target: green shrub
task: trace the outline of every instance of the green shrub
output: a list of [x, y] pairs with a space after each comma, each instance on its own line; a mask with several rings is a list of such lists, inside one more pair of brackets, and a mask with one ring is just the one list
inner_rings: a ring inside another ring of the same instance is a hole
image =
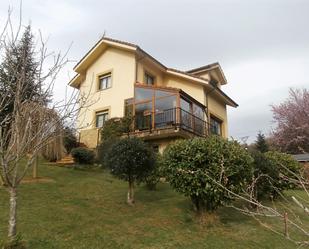
[[279, 183], [282, 189], [286, 190], [295, 188], [297, 185], [297, 181], [298, 181], [297, 177], [300, 176], [300, 172], [301, 168], [299, 163], [290, 155], [288, 154], [275, 151], [270, 151], [266, 153], [265, 152], [265, 156], [277, 167], [279, 172], [280, 181]]
[[132, 122], [132, 117], [130, 116], [126, 116], [122, 118], [114, 118], [110, 119], [105, 122], [103, 127], [101, 131], [101, 137], [102, 141], [118, 138], [127, 133], [131, 130], [130, 129]]
[[254, 172], [254, 176], [253, 181], [251, 185], [254, 189], [253, 190], [254, 196], [251, 196], [260, 201], [264, 198], [276, 198], [282, 190], [279, 181], [279, 173], [278, 169], [274, 163], [267, 158], [265, 154], [258, 151], [254, 151], [250, 153], [254, 160], [253, 164]]
[[112, 138], [104, 140], [103, 140], [99, 146], [97, 148], [97, 159], [98, 163], [102, 164], [104, 167], [106, 164], [106, 156], [108, 155], [109, 151], [115, 143], [119, 141], [121, 139], [119, 138]]
[[72, 149], [71, 154], [75, 161], [76, 162], [82, 164], [92, 164], [94, 162], [95, 154], [93, 151], [83, 147], [80, 147]]
[[300, 175], [300, 167], [297, 161], [294, 160], [293, 157], [287, 154], [274, 151], [270, 151], [265, 153], [257, 152], [252, 152], [251, 154], [254, 159], [253, 168], [254, 166], [254, 177], [255, 198], [260, 201], [263, 198], [268, 198], [275, 199], [286, 190], [296, 188], [297, 176]]
[[70, 153], [72, 149], [77, 147], [78, 145], [77, 139], [76, 137], [73, 129], [68, 127], [65, 127], [63, 133], [63, 143], [65, 148], [68, 154], [69, 153]]
[[141, 139], [134, 137], [132, 138], [125, 138], [121, 139], [114, 143], [110, 149], [109, 149], [105, 159], [106, 166], [111, 169], [111, 174], [123, 180], [128, 181], [129, 185], [128, 198], [127, 200], [128, 204], [134, 204], [134, 183], [144, 181], [146, 177], [150, 175], [154, 167], [155, 163], [155, 157], [153, 152]]
[[160, 182], [160, 178], [161, 178], [164, 176], [163, 171], [163, 162], [162, 155], [158, 153], [156, 155], [156, 159], [154, 168], [149, 176], [146, 177], [144, 181], [146, 183], [146, 187], [150, 190], [154, 190], [156, 189], [156, 185]]
[[114, 118], [110, 119], [104, 123], [104, 125], [101, 131], [101, 143], [97, 148], [98, 153], [97, 156], [97, 161], [102, 164], [105, 165], [105, 158], [113, 144], [117, 142], [121, 137], [122, 136], [130, 131], [130, 127], [132, 122], [132, 118], [130, 116], [126, 116], [122, 118]]
[[252, 159], [245, 149], [240, 146], [236, 141], [228, 141], [217, 136], [212, 136], [206, 139], [202, 138], [197, 138], [186, 140], [180, 140], [171, 145], [165, 150], [164, 155], [165, 172], [168, 180], [173, 188], [191, 198], [193, 205], [198, 213], [205, 211], [213, 211], [218, 207], [232, 200], [233, 198], [226, 189], [238, 193], [245, 188], [246, 184], [252, 176]]

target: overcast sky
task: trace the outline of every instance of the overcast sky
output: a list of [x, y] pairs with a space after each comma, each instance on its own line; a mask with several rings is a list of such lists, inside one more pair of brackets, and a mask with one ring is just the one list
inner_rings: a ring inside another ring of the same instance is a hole
[[[287, 96], [289, 87], [309, 87], [309, 78], [306, 74], [309, 68], [309, 0], [175, 0], [86, 0], [23, 0], [23, 24], [31, 23], [35, 32], [40, 28], [45, 38], [49, 37], [48, 46], [50, 50], [60, 50], [65, 51], [73, 41], [69, 55], [70, 59], [76, 62], [84, 55], [105, 32], [107, 36], [137, 44], [167, 66], [184, 70], [190, 69], [214, 62], [220, 62], [229, 83], [222, 89], [240, 105], [237, 109], [229, 108], [229, 134], [238, 139], [249, 136], [248, 142], [253, 142], [259, 130], [267, 134], [271, 131], [272, 121], [271, 104], [281, 103]], [[64, 70], [58, 78], [55, 90], [55, 97], [59, 99], [63, 98], [66, 85], [72, 75], [72, 69], [75, 63], [70, 63]], [[0, 0], [0, 27], [6, 15], [8, 6], [13, 6], [16, 17], [19, 7], [19, 0]]]

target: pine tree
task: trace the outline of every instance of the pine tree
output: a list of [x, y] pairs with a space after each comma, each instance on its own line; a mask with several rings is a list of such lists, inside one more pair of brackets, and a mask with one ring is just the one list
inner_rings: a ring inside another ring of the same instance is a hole
[[260, 132], [259, 132], [257, 136], [257, 139], [255, 144], [255, 148], [259, 151], [263, 153], [267, 152], [268, 150], [269, 152], [269, 147], [266, 141], [265, 136], [265, 135]]
[[[6, 105], [4, 110], [1, 110], [0, 117], [0, 122], [12, 112], [14, 107], [14, 92], [16, 94], [17, 84], [20, 84], [22, 102], [26, 100], [35, 101], [42, 98], [43, 94], [41, 89], [41, 85], [38, 81], [39, 75], [39, 64], [35, 56], [34, 45], [34, 37], [31, 31], [31, 27], [30, 25], [26, 27], [21, 39], [17, 43], [13, 43], [6, 47], [4, 58], [0, 65], [0, 101], [5, 101]], [[43, 98], [47, 103], [47, 97]]]

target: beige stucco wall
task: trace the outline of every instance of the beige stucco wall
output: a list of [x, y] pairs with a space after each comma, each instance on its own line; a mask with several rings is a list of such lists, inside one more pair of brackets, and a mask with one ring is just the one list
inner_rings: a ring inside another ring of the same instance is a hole
[[211, 114], [216, 117], [223, 121], [222, 126], [222, 136], [226, 138], [228, 137], [228, 129], [227, 110], [226, 105], [221, 101], [219, 101], [217, 97], [211, 91], [211, 93], [207, 95], [208, 103], [209, 115]]
[[149, 143], [154, 145], [158, 145], [159, 149], [159, 153], [163, 153], [167, 146], [176, 141], [180, 139], [184, 139], [183, 138], [177, 137], [169, 137], [171, 138], [161, 139], [160, 139], [149, 141]]
[[220, 82], [220, 75], [219, 77], [218, 72], [213, 70], [214, 71], [208, 72], [210, 71], [204, 71], [197, 73], [194, 74], [205, 79], [209, 81], [212, 79], [217, 81], [218, 82], [217, 87], [221, 89], [221, 83], [223, 82]]
[[99, 141], [99, 129], [94, 128], [92, 129], [86, 129], [80, 130], [79, 135], [79, 142], [85, 145], [89, 148], [95, 148], [97, 145]]
[[172, 87], [181, 89], [188, 94], [197, 100], [201, 103], [205, 105], [205, 97], [204, 93], [203, 86], [200, 85], [185, 79], [175, 76], [166, 75], [164, 78], [164, 85], [168, 87]]
[[155, 77], [155, 83], [158, 85], [162, 85], [163, 81], [163, 72], [156, 66], [151, 62], [148, 60], [141, 58], [143, 59], [137, 59], [137, 82], [142, 83], [146, 82], [145, 81], [145, 72], [147, 72], [153, 76]]
[[[124, 114], [124, 100], [128, 98], [132, 98], [134, 95], [135, 69], [135, 55], [131, 52], [113, 48], [108, 48], [87, 70], [85, 79], [80, 88], [80, 98], [86, 98], [86, 102], [82, 104], [84, 106], [79, 112], [77, 123], [77, 127], [79, 131], [93, 129], [95, 128], [95, 113], [98, 111], [108, 110], [109, 114], [109, 118], [114, 117], [122, 117]], [[99, 91], [98, 88], [98, 76], [110, 72], [112, 75], [112, 84], [111, 88]], [[91, 132], [88, 132], [87, 139], [83, 140], [83, 135], [80, 142], [84, 142], [88, 147], [93, 147], [91, 140], [97, 139], [97, 137], [89, 138], [90, 134], [95, 134], [95, 131]]]
[[[136, 58], [134, 52], [108, 47], [87, 70], [83, 75], [85, 79], [80, 87], [80, 95], [88, 100], [83, 104], [85, 107], [81, 109], [78, 116], [77, 125], [80, 133], [81, 142], [91, 148], [94, 148], [98, 139], [98, 131], [95, 127], [95, 113], [98, 111], [108, 110], [109, 114], [109, 118], [116, 117], [122, 117], [124, 114], [124, 100], [134, 96], [134, 84], [136, 81], [141, 83], [145, 82], [144, 76], [146, 71], [156, 77], [156, 85], [169, 87], [180, 88], [201, 103], [209, 107], [209, 112], [223, 121], [222, 132], [224, 137], [228, 137], [226, 105], [214, 94], [208, 95], [208, 102], [206, 99], [204, 88], [202, 85], [187, 79], [163, 72], [158, 65], [146, 58]], [[101, 74], [112, 72], [112, 88], [98, 91], [98, 78]], [[172, 140], [160, 140], [159, 149], [161, 153]], [[205, 78], [209, 78], [209, 75], [205, 75]]]
[[[212, 91], [208, 89], [204, 91], [204, 87], [203, 86], [189, 80], [179, 77], [167, 74], [163, 74], [156, 68], [151, 64], [140, 61], [138, 64], [138, 82], [144, 82], [144, 78], [143, 80], [145, 69], [151, 73], [155, 76], [157, 80], [156, 85], [160, 86], [164, 86], [177, 88], [181, 89], [200, 102], [206, 106], [209, 105], [209, 113], [210, 113], [218, 118], [223, 121], [222, 126], [222, 136], [228, 138], [228, 130], [227, 111], [226, 104], [218, 99], [218, 97], [211, 93], [208, 97], [208, 101], [206, 100], [205, 91]], [[208, 79], [211, 77], [206, 73], [201, 75]]]

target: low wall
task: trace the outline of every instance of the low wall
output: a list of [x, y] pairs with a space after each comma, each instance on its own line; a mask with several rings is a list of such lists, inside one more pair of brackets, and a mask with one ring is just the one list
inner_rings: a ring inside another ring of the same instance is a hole
[[81, 130], [79, 134], [79, 142], [83, 144], [89, 148], [93, 149], [96, 148], [99, 142], [99, 129], [95, 128], [91, 129]]

